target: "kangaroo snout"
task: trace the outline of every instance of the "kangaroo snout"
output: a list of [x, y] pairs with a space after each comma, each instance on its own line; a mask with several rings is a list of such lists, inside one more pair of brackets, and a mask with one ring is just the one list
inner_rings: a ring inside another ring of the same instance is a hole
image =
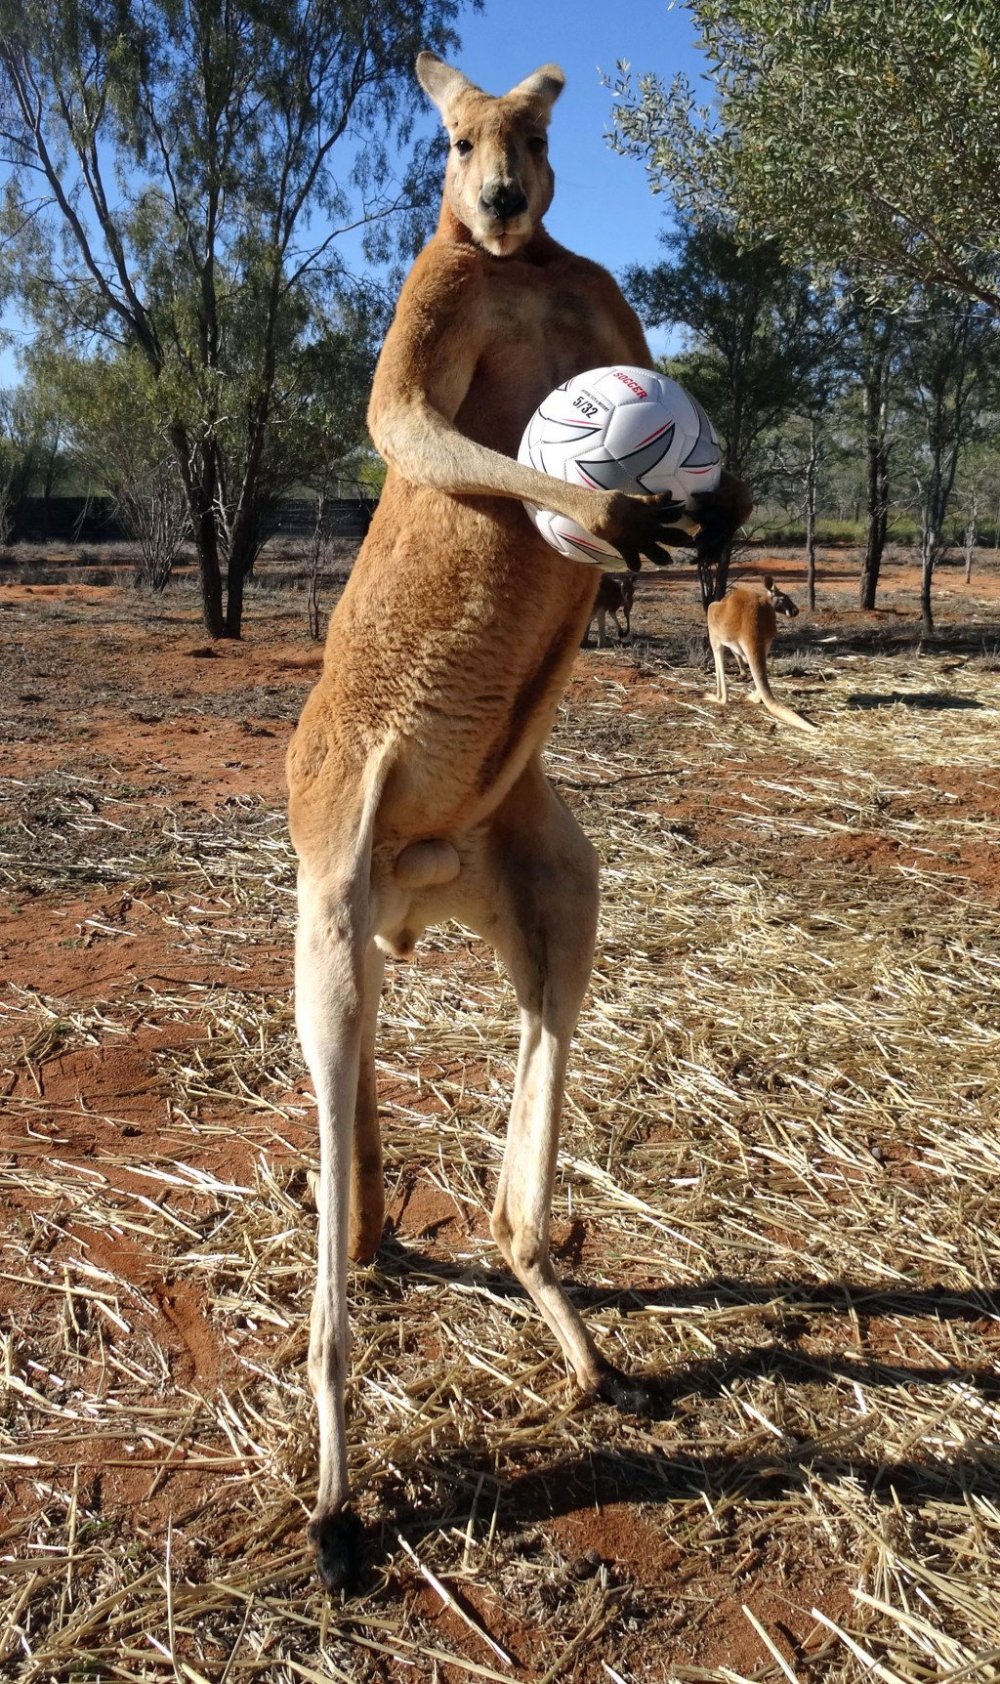
[[528, 211], [528, 200], [520, 183], [516, 180], [508, 181], [499, 180], [487, 182], [480, 193], [479, 207], [486, 214], [498, 221], [507, 221]]

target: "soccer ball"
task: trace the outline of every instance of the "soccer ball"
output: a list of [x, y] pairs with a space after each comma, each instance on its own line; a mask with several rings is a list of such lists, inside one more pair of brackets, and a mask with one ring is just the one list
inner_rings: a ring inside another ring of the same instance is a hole
[[[676, 382], [660, 373], [626, 365], [614, 365], [583, 372], [562, 384], [539, 405], [523, 434], [517, 460], [556, 478], [594, 489], [640, 493], [668, 493], [694, 511], [693, 492], [716, 489], [721, 475], [721, 456], [716, 432], [700, 404]], [[622, 559], [617, 550], [563, 515], [525, 503], [526, 510], [547, 542], [559, 552], [600, 566]]]

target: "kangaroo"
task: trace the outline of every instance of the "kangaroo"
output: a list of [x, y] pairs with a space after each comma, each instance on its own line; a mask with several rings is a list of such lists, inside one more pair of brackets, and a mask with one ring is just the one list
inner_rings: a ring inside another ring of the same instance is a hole
[[765, 595], [743, 587], [735, 587], [721, 600], [710, 604], [707, 611], [708, 635], [715, 663], [716, 691], [708, 698], [723, 706], [728, 701], [724, 666], [724, 650], [730, 649], [742, 673], [745, 661], [750, 670], [756, 693], [752, 699], [760, 702], [772, 716], [788, 724], [807, 731], [817, 731], [817, 726], [777, 699], [771, 690], [766, 671], [766, 657], [776, 635], [778, 614], [796, 618], [799, 610], [791, 598], [775, 586], [770, 574], [764, 578]]
[[[609, 613], [614, 621], [620, 643], [630, 634], [630, 616], [635, 590], [634, 579], [631, 573], [619, 576], [603, 573], [600, 580], [591, 616], [584, 639], [584, 647], [589, 644], [590, 628], [596, 618], [597, 626], [597, 647], [606, 648], [606, 619]], [[620, 611], [624, 617], [624, 628], [618, 617]]]
[[604, 1360], [555, 1276], [549, 1253], [549, 1216], [567, 1052], [592, 965], [598, 899], [596, 853], [545, 776], [540, 758], [598, 591], [598, 572], [547, 547], [521, 500], [565, 513], [614, 546], [631, 566], [669, 559], [668, 543], [691, 542], [714, 560], [752, 507], [747, 489], [731, 477], [688, 510], [669, 500], [569, 486], [514, 460], [523, 429], [540, 400], [561, 382], [595, 365], [651, 363], [639, 321], [606, 271], [558, 246], [541, 224], [554, 192], [545, 133], [564, 74], [547, 64], [497, 98], [426, 51], [415, 64], [419, 83], [440, 111], [449, 139], [440, 224], [406, 280], [377, 366], [369, 409], [370, 434], [389, 466], [383, 494], [328, 631], [324, 670], [305, 707], [287, 755], [291, 835], [299, 859], [295, 987], [298, 1032], [317, 1097], [320, 1145], [317, 1276], [311, 1316], [308, 1367], [319, 1424], [319, 1479], [310, 1532], [325, 1586], [340, 1588], [355, 1580], [365, 1540], [350, 1500], [343, 1401], [349, 1346], [346, 1298], [347, 1261], [371, 1261], [382, 1235], [384, 1199], [373, 1051], [385, 952], [408, 957], [426, 926], [454, 917], [488, 940], [511, 972], [521, 1015], [521, 1044], [508, 1134], [490, 1226], [501, 1254], [539, 1308], [581, 1390], [634, 1410], [648, 1406], [648, 1391]]

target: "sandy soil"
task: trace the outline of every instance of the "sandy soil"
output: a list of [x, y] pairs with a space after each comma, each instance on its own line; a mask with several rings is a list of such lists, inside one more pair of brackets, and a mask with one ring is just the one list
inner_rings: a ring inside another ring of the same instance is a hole
[[[291, 966], [287, 875], [276, 875], [272, 907], [255, 901], [252, 937], [240, 923], [239, 848], [233, 849], [233, 894], [198, 872], [203, 850], [242, 834], [280, 838], [285, 745], [321, 661], [306, 632], [303, 596], [281, 590], [266, 566], [248, 604], [245, 640], [210, 644], [199, 627], [194, 592], [183, 586], [154, 603], [113, 585], [28, 582], [0, 575], [0, 696], [4, 719], [0, 956], [5, 988], [2, 1160], [11, 1170], [4, 1215], [0, 1315], [12, 1338], [7, 1371], [46, 1395], [47, 1378], [17, 1355], [43, 1339], [62, 1298], [39, 1289], [35, 1258], [57, 1285], [71, 1259], [134, 1288], [129, 1325], [161, 1357], [156, 1379], [135, 1383], [134, 1406], [163, 1411], [168, 1439], [182, 1426], [167, 1397], [223, 1398], [252, 1364], [284, 1343], [303, 1392], [302, 1331], [240, 1317], [235, 1332], [197, 1274], [184, 1271], [184, 1230], [202, 1224], [206, 1186], [251, 1183], [262, 1156], [292, 1183], [315, 1153], [305, 1074], [290, 1052], [283, 1095], [215, 1088], [218, 996], [279, 1001], [287, 1017]], [[853, 1613], [831, 1523], [828, 1557], [783, 1558], [765, 1527], [741, 1557], [689, 1545], [642, 1496], [641, 1476], [595, 1462], [569, 1479], [564, 1499], [548, 1512], [524, 1467], [522, 1517], [504, 1522], [527, 1555], [544, 1549], [557, 1563], [546, 1608], [469, 1577], [461, 1597], [520, 1662], [510, 1675], [541, 1679], [780, 1676], [745, 1603], [802, 1677], [838, 1676], [814, 1607], [841, 1626]], [[925, 693], [914, 685], [918, 574], [906, 561], [889, 565], [875, 616], [852, 607], [857, 558], [833, 552], [822, 559], [820, 608], [781, 637], [796, 657], [774, 655], [773, 684], [821, 718], [831, 669], [864, 663], [854, 709], [891, 707], [898, 679], [918, 725], [921, 705], [937, 709], [951, 670], [957, 710], [976, 685], [970, 659], [988, 660], [1000, 643], [1000, 565], [988, 556], [967, 588], [956, 568], [938, 579], [939, 642]], [[835, 863], [863, 898], [909, 869], [946, 872], [949, 894], [1000, 905], [1000, 783], [957, 759], [885, 793], [909, 826], [889, 834], [850, 815], [775, 864], [774, 881]], [[670, 730], [670, 708], [689, 707], [702, 627], [689, 573], [641, 577], [630, 647], [580, 651], [568, 707], [577, 713], [600, 701], [595, 743], [610, 761], [632, 715]], [[219, 1431], [208, 1455], [165, 1465], [155, 1445], [137, 1455], [83, 1423], [67, 1477], [112, 1530], [136, 1522], [146, 1545], [162, 1551], [173, 1527], [176, 1572], [198, 1574], [190, 1517], [213, 1502], [232, 1447]], [[696, 780], [640, 792], [647, 821], [709, 852], [765, 857], [772, 846], [766, 826], [751, 835], [741, 817], [802, 764], [803, 748], [738, 701], [740, 731], [711, 764], [712, 801]], [[396, 1174], [389, 1205], [392, 1241], [442, 1263], [488, 1241], [481, 1209], [461, 1203], [416, 1161]], [[488, 1668], [497, 1660], [404, 1560], [391, 1593], [416, 1632], [435, 1634], [443, 1650]], [[41, 1212], [31, 1175], [56, 1159], [82, 1180], [97, 1175], [122, 1219], [117, 1231], [76, 1219], [64, 1200]], [[475, 1086], [490, 1077], [484, 1051], [471, 1044], [464, 1058], [446, 1052], [417, 1097], [410, 1075], [386, 1073], [382, 1102], [434, 1115], [436, 1078]], [[621, 1269], [598, 1230], [561, 1209], [554, 1232], [560, 1263], [579, 1280], [604, 1281]], [[17, 1472], [0, 1508], [0, 1555], [30, 1558], [42, 1477]], [[144, 1197], [171, 1213], [181, 1249], [165, 1259], [128, 1217]], [[947, 857], [930, 859], [920, 823], [945, 800], [968, 821]], [[369, 1653], [371, 1677], [468, 1677], [425, 1649], [405, 1664]], [[742, 566], [742, 576], [769, 569], [803, 601], [801, 561], [778, 555]], [[293, 1554], [292, 1599], [314, 1594], [295, 1531], [272, 1544]], [[148, 1180], [152, 1161], [189, 1166], [170, 1190]], [[735, 1496], [707, 1506], [722, 1540]], [[12, 1676], [37, 1676], [17, 1646], [5, 1652]], [[87, 1374], [96, 1394], [109, 1382], [96, 1352]], [[160, 1676], [148, 1656], [115, 1676]], [[656, 1600], [667, 1581], [674, 1587], [669, 1619]], [[876, 1319], [865, 1325], [866, 1350], [879, 1352]], [[882, 689], [871, 690], [871, 660], [884, 661]], [[378, 1595], [365, 1608], [377, 1637]], [[187, 1089], [171, 1073], [195, 1072]], [[620, 697], [620, 727], [607, 703]], [[629, 1277], [643, 1291], [641, 1264]]]

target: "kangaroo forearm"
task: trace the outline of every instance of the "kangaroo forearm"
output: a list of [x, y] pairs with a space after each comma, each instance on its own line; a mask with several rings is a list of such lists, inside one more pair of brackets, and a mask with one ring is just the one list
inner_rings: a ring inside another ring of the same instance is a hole
[[400, 417], [387, 417], [373, 434], [379, 452], [411, 482], [460, 496], [498, 496], [530, 502], [569, 517], [591, 532], [606, 524], [614, 494], [577, 487], [539, 472], [466, 437], [428, 405]]

